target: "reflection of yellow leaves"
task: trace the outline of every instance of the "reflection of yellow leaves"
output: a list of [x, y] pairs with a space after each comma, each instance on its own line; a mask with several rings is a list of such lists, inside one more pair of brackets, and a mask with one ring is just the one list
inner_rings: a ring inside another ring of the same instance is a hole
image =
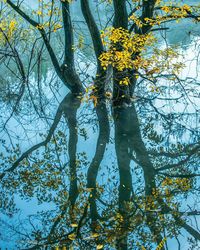
[[111, 236], [113, 235], [109, 236], [108, 235], [107, 241], [108, 243], [112, 243], [112, 242], [114, 238], [114, 237]]
[[84, 43], [83, 45], [84, 42], [84, 40], [83, 36], [79, 36], [78, 44], [78, 48], [82, 49], [84, 47]]
[[40, 10], [38, 10], [37, 13], [40, 17], [42, 15], [42, 11]]
[[97, 238], [101, 235], [97, 233], [93, 233], [88, 237], [84, 238], [84, 240], [89, 240], [95, 238]]
[[160, 89], [159, 91], [159, 87], [155, 86], [150, 86], [151, 90], [149, 91], [159, 93]]
[[98, 250], [103, 248], [103, 246], [104, 245], [100, 244], [96, 246], [98, 247], [95, 249], [99, 249]]
[[92, 233], [91, 238], [95, 238], [99, 237], [99, 234], [97, 233]]
[[68, 234], [68, 238], [73, 241], [74, 240], [76, 239], [76, 234], [74, 233], [69, 235]]
[[86, 188], [85, 191], [88, 192], [92, 192], [93, 189], [94, 191], [94, 188]]
[[77, 223], [73, 223], [72, 222], [71, 227], [75, 227], [73, 228], [78, 227], [78, 224]]
[[123, 220], [124, 220], [122, 215], [119, 213], [116, 214], [116, 218], [119, 222], [123, 222]]
[[108, 91], [106, 93], [105, 91], [105, 96], [110, 99], [112, 98], [112, 93]]
[[97, 97], [95, 95], [91, 95], [90, 98], [91, 99], [93, 100], [94, 104], [95, 108], [96, 107], [98, 100], [97, 102]]

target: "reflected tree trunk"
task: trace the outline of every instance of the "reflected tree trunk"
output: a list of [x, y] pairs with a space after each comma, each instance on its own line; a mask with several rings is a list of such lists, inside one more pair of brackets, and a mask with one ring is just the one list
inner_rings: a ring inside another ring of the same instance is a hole
[[[145, 196], [147, 197], [152, 195], [152, 191], [155, 186], [155, 178], [154, 180], [155, 173], [153, 165], [150, 160], [145, 146], [141, 136], [139, 123], [136, 111], [134, 105], [130, 107], [118, 107], [114, 108], [115, 128], [115, 145], [120, 177], [119, 196], [119, 211], [125, 221], [125, 225], [121, 225], [126, 229], [127, 233], [124, 237], [120, 237], [117, 242], [117, 249], [128, 249], [127, 247], [128, 221], [127, 217], [128, 217], [126, 206], [126, 202], [130, 201], [130, 198], [132, 190], [132, 179], [130, 167], [131, 155], [134, 152], [138, 161], [143, 169], [144, 173], [145, 185]], [[146, 213], [147, 223], [158, 245], [162, 240], [163, 238], [159, 230], [156, 226], [156, 218], [150, 213]]]
[[[155, 169], [152, 163], [142, 138], [140, 130], [140, 126], [136, 110], [134, 104], [133, 106], [126, 109], [128, 114], [126, 115], [130, 117], [130, 121], [129, 123], [132, 128], [130, 131], [130, 135], [129, 136], [130, 140], [129, 142], [131, 153], [133, 153], [134, 152], [139, 163], [143, 170], [145, 183], [145, 195], [147, 199], [151, 196], [153, 195], [153, 191], [157, 188], [155, 179], [156, 173]], [[163, 239], [163, 238], [161, 234], [160, 229], [156, 227], [156, 223], [157, 219], [153, 213], [147, 211], [146, 215], [147, 219], [147, 223], [151, 231], [154, 236], [157, 243], [158, 245]], [[178, 224], [182, 226], [186, 231], [196, 239], [200, 240], [200, 234], [185, 222], [184, 221], [180, 216], [175, 216], [174, 218]], [[162, 210], [163, 208], [163, 213], [171, 211], [172, 213], [172, 209], [160, 198], [158, 198], [158, 202], [160, 203]], [[165, 248], [160, 248], [163, 249]]]
[[53, 237], [55, 230], [60, 222], [60, 221], [65, 214], [70, 202], [70, 214], [72, 211], [79, 193], [78, 190], [77, 180], [76, 163], [77, 146], [78, 138], [77, 119], [76, 117], [78, 108], [79, 108], [81, 103], [80, 98], [78, 98], [70, 92], [64, 99], [62, 103], [62, 112], [66, 118], [68, 124], [69, 132], [68, 150], [69, 160], [69, 167], [70, 179], [69, 181], [70, 185], [69, 192], [69, 197], [64, 206], [61, 213], [57, 218], [53, 224], [50, 230], [48, 237], [49, 240]]
[[76, 168], [77, 166], [76, 156], [77, 152], [78, 132], [77, 117], [76, 118], [78, 108], [80, 107], [81, 102], [80, 98], [75, 97], [73, 94], [68, 94], [65, 104], [63, 108], [63, 112], [66, 118], [68, 123], [69, 133], [68, 152], [69, 156], [69, 162], [70, 176], [70, 180], [69, 199], [72, 206], [72, 208], [75, 204], [76, 200], [78, 196], [77, 174]]
[[115, 107], [114, 111], [115, 137], [115, 147], [119, 172], [120, 181], [119, 186], [119, 212], [122, 217], [122, 221], [120, 226], [120, 230], [118, 233], [116, 243], [116, 249], [120, 250], [124, 250], [128, 249], [128, 238], [129, 218], [129, 213], [127, 209], [127, 202], [129, 202], [131, 197], [132, 187], [132, 179], [130, 165], [131, 160], [129, 150], [129, 145], [128, 143], [130, 134], [129, 119], [129, 114], [127, 117], [127, 109], [122, 107]]
[[89, 167], [87, 174], [87, 188], [91, 189], [91, 194], [89, 199], [90, 205], [90, 215], [93, 229], [94, 228], [95, 228], [96, 223], [99, 216], [98, 213], [96, 203], [97, 195], [97, 177], [100, 165], [105, 153], [107, 143], [109, 142], [110, 130], [109, 122], [108, 113], [105, 101], [104, 100], [100, 101], [95, 108], [95, 110], [97, 115], [99, 126], [99, 134], [97, 142], [95, 154]]

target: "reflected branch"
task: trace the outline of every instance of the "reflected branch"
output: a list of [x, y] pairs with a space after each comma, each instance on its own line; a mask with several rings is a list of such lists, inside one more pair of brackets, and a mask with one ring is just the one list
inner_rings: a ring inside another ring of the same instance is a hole
[[62, 116], [64, 105], [67, 97], [66, 96], [59, 106], [57, 111], [53, 122], [50, 128], [45, 140], [33, 146], [26, 151], [14, 162], [10, 168], [6, 170], [0, 175], [0, 179], [2, 179], [6, 174], [7, 173], [12, 172], [18, 167], [20, 163], [36, 150], [40, 148], [41, 147], [46, 146], [50, 141], [57, 127], [58, 123], [59, 123]]

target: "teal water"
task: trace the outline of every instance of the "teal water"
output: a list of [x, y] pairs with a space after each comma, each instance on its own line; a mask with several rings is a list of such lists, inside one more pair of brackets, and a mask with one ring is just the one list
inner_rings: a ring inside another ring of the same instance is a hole
[[[0, 81], [0, 177], [0, 249], [7, 249], [89, 249], [141, 249], [156, 250], [163, 245], [166, 250], [180, 250], [199, 249], [200, 232], [199, 227], [200, 204], [199, 199], [199, 155], [200, 151], [199, 82], [199, 26], [182, 22], [177, 27], [173, 26], [169, 32], [168, 42], [173, 45], [181, 44], [179, 60], [183, 60], [186, 66], [180, 73], [179, 80], [172, 82], [163, 74], [157, 83], [158, 89], [154, 91], [149, 83], [139, 78], [132, 104], [128, 106], [113, 107], [110, 97], [93, 104], [87, 93], [83, 99], [74, 97], [58, 79], [44, 52], [39, 71], [36, 66], [30, 75], [22, 98], [16, 108], [16, 103], [20, 94], [20, 79], [7, 67], [6, 60], [1, 60]], [[84, 86], [91, 86], [96, 66], [90, 49], [76, 51], [76, 63]], [[74, 25], [78, 25], [81, 20], [80, 11], [76, 2], [73, 7]], [[53, 41], [60, 41], [55, 49], [59, 50], [62, 43], [58, 37]], [[29, 59], [24, 51], [24, 62], [26, 66]], [[85, 36], [86, 43], [91, 43], [89, 36]], [[11, 61], [11, 69], [17, 70]], [[109, 82], [108, 91], [113, 86]]]

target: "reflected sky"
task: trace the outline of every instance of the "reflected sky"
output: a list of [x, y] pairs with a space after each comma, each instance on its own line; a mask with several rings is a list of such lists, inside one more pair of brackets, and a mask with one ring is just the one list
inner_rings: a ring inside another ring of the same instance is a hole
[[[83, 83], [87, 88], [85, 96], [73, 96], [58, 80], [52, 67], [45, 61], [40, 73], [38, 69], [33, 71], [26, 91], [17, 108], [13, 108], [21, 92], [17, 88], [19, 82], [11, 74], [5, 77], [5, 72], [1, 69], [0, 104], [1, 109], [0, 120], [0, 213], [0, 247], [10, 249], [117, 249], [152, 250], [156, 249], [177, 250], [199, 249], [200, 232], [199, 227], [200, 204], [199, 187], [200, 122], [199, 111], [199, 42], [195, 34], [199, 33], [199, 27], [188, 26], [185, 30], [186, 23], [182, 22], [178, 31], [172, 28], [168, 37], [169, 44], [185, 43], [179, 50], [180, 56], [177, 60], [184, 61], [186, 66], [180, 73], [180, 79], [171, 79], [163, 73], [157, 80], [157, 88], [152, 87], [152, 83], [139, 77], [135, 93], [130, 104], [119, 106], [112, 106], [110, 82], [107, 91], [107, 96], [98, 101], [94, 98], [91, 85], [95, 66], [88, 52], [78, 51], [76, 63]], [[76, 17], [80, 14], [75, 4], [73, 8]]]

